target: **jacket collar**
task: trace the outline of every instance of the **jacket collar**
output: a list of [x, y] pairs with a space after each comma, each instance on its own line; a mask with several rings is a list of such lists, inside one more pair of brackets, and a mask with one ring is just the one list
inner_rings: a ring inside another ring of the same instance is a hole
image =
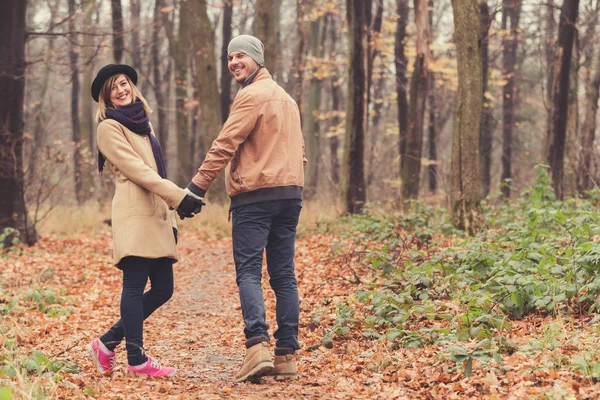
[[272, 79], [272, 77], [268, 71], [265, 67], [259, 67], [259, 69], [249, 76], [243, 84], [240, 90], [243, 89], [248, 86], [255, 82], [262, 80], [268, 79]]

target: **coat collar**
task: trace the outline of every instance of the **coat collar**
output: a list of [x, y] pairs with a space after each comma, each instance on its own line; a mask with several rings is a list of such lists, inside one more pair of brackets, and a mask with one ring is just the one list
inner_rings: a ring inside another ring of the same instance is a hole
[[246, 84], [246, 83], [242, 86], [240, 90], [245, 88], [256, 82], [263, 80], [269, 79], [273, 79], [271, 75], [265, 67], [261, 67], [258, 71], [255, 72], [256, 74], [250, 82]]

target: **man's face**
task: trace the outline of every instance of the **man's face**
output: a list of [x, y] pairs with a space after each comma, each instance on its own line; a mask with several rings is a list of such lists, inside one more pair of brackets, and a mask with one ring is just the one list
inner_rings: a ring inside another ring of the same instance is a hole
[[233, 76], [237, 83], [241, 84], [254, 72], [259, 68], [258, 64], [251, 58], [247, 54], [240, 52], [233, 51], [229, 54], [228, 59], [228, 68]]

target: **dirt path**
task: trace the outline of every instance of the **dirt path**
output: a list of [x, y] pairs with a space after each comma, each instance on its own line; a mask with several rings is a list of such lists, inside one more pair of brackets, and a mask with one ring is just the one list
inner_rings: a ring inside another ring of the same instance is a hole
[[[229, 238], [192, 229], [182, 233], [179, 246], [181, 261], [175, 265], [175, 293], [172, 299], [145, 322], [144, 344], [147, 351], [163, 364], [178, 367], [178, 375], [171, 379], [153, 379], [125, 376], [126, 355], [123, 343], [118, 347], [116, 372], [109, 376], [100, 376], [85, 351], [85, 345], [108, 329], [118, 317], [122, 283], [120, 272], [111, 265], [111, 237], [109, 231], [65, 237], [46, 237], [33, 247], [0, 257], [1, 282], [0, 303], [7, 304], [13, 299], [19, 299], [18, 304], [0, 323], [0, 351], [9, 350], [9, 362], [21, 363], [35, 351], [40, 351], [54, 361], [77, 366], [76, 371], [62, 372], [58, 382], [41, 374], [16, 377], [11, 384], [14, 392], [23, 394], [14, 398], [97, 399], [318, 399], [403, 398], [388, 392], [394, 388], [382, 381], [382, 374], [369, 370], [360, 354], [376, 350], [370, 342], [342, 341], [330, 349], [317, 346], [336, 317], [333, 308], [339, 298], [355, 295], [356, 287], [346, 285], [344, 280], [332, 273], [326, 262], [331, 246], [328, 239], [312, 235], [310, 239], [297, 241], [296, 265], [301, 303], [300, 340], [303, 348], [297, 355], [300, 380], [277, 382], [272, 378], [263, 378], [260, 384], [232, 381], [244, 355], [243, 326]], [[66, 314], [51, 314], [40, 309], [37, 302], [27, 297], [30, 290], [50, 291], [60, 298], [60, 303], [44, 303], [56, 310], [67, 310]], [[274, 295], [269, 286], [265, 267], [263, 282], [270, 334], [276, 329]], [[315, 321], [315, 312], [319, 315], [320, 323]], [[43, 393], [37, 397], [31, 393]]]
[[[176, 266], [175, 294], [169, 302], [147, 320], [145, 326], [145, 348], [165, 365], [175, 365], [179, 370], [178, 377], [164, 381], [127, 377], [122, 372], [126, 366], [124, 346], [118, 348], [118, 372], [111, 377], [99, 377], [95, 389], [100, 398], [142, 398], [164, 398], [203, 399], [222, 398], [245, 399], [276, 398], [284, 399], [331, 398], [331, 394], [321, 386], [328, 382], [306, 377], [293, 382], [280, 383], [271, 378], [263, 378], [260, 384], [234, 382], [233, 377], [237, 371], [244, 354], [243, 326], [229, 239], [199, 239], [192, 233], [182, 235], [180, 246], [181, 260]], [[267, 284], [269, 278], [266, 274], [263, 279], [271, 335], [275, 327], [273, 295]], [[318, 366], [310, 366], [310, 355], [299, 354], [299, 371], [316, 368], [312, 373], [318, 373]], [[351, 393], [339, 393], [339, 398], [352, 398]], [[90, 363], [83, 359], [86, 372], [90, 372]]]

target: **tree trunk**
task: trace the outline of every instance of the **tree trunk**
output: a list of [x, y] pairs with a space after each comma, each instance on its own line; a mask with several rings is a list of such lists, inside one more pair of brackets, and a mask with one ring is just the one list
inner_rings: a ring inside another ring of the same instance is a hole
[[[73, 172], [75, 192], [77, 203], [80, 205], [84, 203], [86, 197], [83, 191], [83, 187], [82, 170], [83, 166], [81, 154], [81, 133], [79, 115], [79, 97], [80, 87], [78, 67], [78, 55], [79, 51], [76, 39], [77, 38], [75, 22], [75, 17], [69, 18], [69, 33], [70, 41], [69, 56], [71, 72], [71, 114], [72, 140], [74, 148], [73, 152], [74, 168]], [[74, 16], [76, 11], [75, 0], [68, 0], [69, 14]]]
[[141, 75], [143, 71], [141, 57], [140, 33], [141, 15], [141, 0], [131, 0], [131, 14], [130, 18], [131, 34], [131, 49], [132, 65], [135, 70]]
[[483, 85], [483, 106], [480, 133], [480, 147], [481, 169], [483, 197], [487, 197], [490, 191], [491, 181], [492, 149], [493, 127], [493, 111], [491, 99], [488, 95], [489, 59], [489, 42], [488, 38], [490, 25], [492, 21], [489, 12], [489, 7], [485, 0], [480, 3], [480, 36], [482, 63]]
[[[339, 126], [341, 121], [340, 114], [342, 111], [342, 104], [341, 100], [342, 96], [338, 75], [333, 74], [330, 79], [331, 84], [330, 88], [331, 92], [331, 105], [333, 113], [331, 120], [331, 124], [334, 129]], [[333, 183], [337, 185], [340, 183], [340, 163], [338, 155], [339, 143], [339, 137], [336, 131], [334, 132], [329, 139], [329, 143], [331, 162], [331, 178]], [[331, 45], [331, 54], [334, 54], [337, 58], [337, 38], [339, 33], [337, 31], [336, 16], [332, 14], [331, 19], [330, 41]]]
[[256, 0], [256, 15], [255, 19], [256, 23], [257, 37], [262, 40], [265, 47], [265, 65], [275, 80], [277, 80], [279, 71], [280, 43], [279, 39], [280, 31], [279, 27], [281, 0]]
[[481, 55], [478, 43], [479, 23], [478, 11], [476, 3], [469, 0], [452, 0], [457, 56], [458, 78], [457, 101], [457, 112], [454, 124], [452, 147], [450, 207], [452, 222], [457, 228], [466, 230], [470, 234], [474, 234], [481, 227], [483, 220], [480, 204], [482, 192], [481, 187], [479, 153], [479, 137], [482, 106], [482, 70]]
[[406, 149], [405, 156], [401, 158], [402, 199], [405, 200], [418, 198], [419, 193], [422, 151], [423, 143], [424, 117], [427, 93], [429, 66], [429, 29], [428, 6], [426, 0], [415, 0], [416, 44], [416, 56], [413, 74], [411, 79], [409, 117], [409, 124], [406, 141]]
[[576, 29], [574, 39], [570, 71], [568, 98], [569, 106], [567, 119], [566, 138], [565, 151], [567, 163], [565, 174], [566, 178], [562, 180], [567, 184], [563, 187], [564, 193], [575, 193], [577, 184], [577, 167], [580, 151], [578, 148], [579, 134], [579, 103], [578, 99], [579, 79], [579, 42], [578, 33]]
[[572, 54], [573, 42], [575, 35], [575, 25], [577, 21], [579, 0], [565, 0], [563, 4], [560, 17], [557, 44], [556, 59], [554, 65], [554, 74], [552, 82], [552, 94], [550, 123], [547, 136], [548, 140], [547, 157], [548, 165], [550, 166], [555, 193], [558, 199], [563, 199], [563, 181], [567, 118], [568, 118], [568, 100], [570, 68]]
[[555, 52], [554, 52], [556, 32], [556, 23], [554, 15], [554, 0], [548, 0], [546, 7], [545, 41], [546, 71], [546, 83], [548, 110], [548, 127], [551, 123], [550, 115], [551, 115], [552, 90], [554, 71], [554, 64]]
[[[37, 241], [37, 233], [28, 221], [24, 195], [23, 156], [23, 116], [25, 76], [25, 58], [26, 16], [27, 0], [8, 0], [3, 2], [3, 11], [0, 15], [0, 94], [0, 157], [0, 235], [7, 228], [14, 228], [20, 232], [20, 240], [30, 245]], [[13, 238], [7, 237], [4, 246], [10, 246]]]
[[[585, 58], [583, 67], [586, 71], [585, 86], [590, 89], [586, 91], [585, 104], [585, 115], [581, 135], [581, 155], [579, 159], [578, 174], [578, 192], [582, 194], [587, 190], [593, 189], [594, 184], [593, 179], [594, 173], [592, 160], [594, 153], [595, 132], [600, 88], [600, 52], [594, 53], [595, 46], [593, 45], [595, 38], [596, 28], [600, 4], [600, 0], [596, 4], [596, 9], [585, 35], [582, 45], [584, 50]], [[593, 61], [595, 56], [597, 59], [595, 64]], [[595, 73], [592, 71], [595, 66]]]
[[407, 93], [408, 81], [406, 77], [407, 65], [407, 59], [405, 53], [406, 30], [409, 12], [408, 0], [397, 0], [397, 25], [395, 39], [395, 56], [396, 78], [397, 104], [397, 113], [399, 124], [399, 151], [401, 160], [405, 158], [406, 146], [406, 140], [408, 128], [408, 112], [409, 110]]
[[189, 33], [190, 21], [190, 0], [185, 0], [179, 3], [179, 22], [177, 38], [175, 39], [173, 25], [170, 20], [166, 17], [165, 22], [171, 55], [174, 61], [175, 67], [175, 98], [177, 153], [177, 163], [178, 165], [176, 179], [177, 184], [181, 186], [187, 185], [194, 173], [190, 150], [191, 139], [190, 122], [190, 112], [193, 106], [188, 92], [189, 86], [188, 77], [190, 46], [190, 37]]
[[318, 119], [320, 110], [323, 84], [323, 78], [319, 76], [319, 70], [323, 61], [324, 53], [324, 43], [327, 26], [327, 19], [322, 16], [314, 21], [310, 21], [310, 31], [308, 47], [309, 56], [311, 59], [312, 70], [310, 72], [310, 82], [306, 99], [308, 112], [303, 115], [304, 118], [303, 129], [306, 147], [306, 156], [308, 161], [305, 171], [305, 185], [304, 187], [307, 198], [310, 198], [316, 191], [319, 175], [321, 154], [320, 141], [320, 124]]
[[[33, 131], [33, 141], [27, 158], [29, 161], [26, 184], [29, 188], [34, 187], [35, 183], [38, 179], [38, 165], [40, 154], [43, 150], [45, 139], [47, 132], [46, 119], [43, 111], [46, 99], [50, 81], [50, 74], [55, 48], [54, 46], [55, 42], [55, 37], [49, 37], [44, 59], [44, 70], [43, 75], [39, 78], [42, 83], [40, 92], [33, 108], [33, 115], [35, 119]], [[50, 20], [54, 21], [57, 14], [59, 0], [56, 0], [53, 4], [49, 2], [50, 12]]]
[[296, 1], [297, 12], [298, 34], [298, 46], [297, 51], [294, 57], [294, 65], [297, 69], [295, 73], [295, 79], [292, 79], [293, 85], [293, 96], [299, 108], [300, 116], [300, 120], [303, 121], [304, 115], [304, 109], [303, 105], [304, 95], [303, 83], [304, 79], [304, 62], [306, 49], [307, 35], [305, 23], [306, 13], [304, 1], [300, 0]]
[[222, 33], [223, 41], [221, 51], [221, 72], [220, 83], [221, 91], [220, 95], [221, 115], [223, 124], [227, 119], [229, 114], [231, 103], [231, 85], [232, 77], [228, 69], [228, 55], [227, 51], [228, 45], [232, 38], [232, 16], [233, 12], [232, 3], [233, 0], [224, 0], [223, 7], [223, 14]]
[[382, 118], [382, 109], [384, 102], [384, 74], [380, 72], [377, 76], [375, 83], [373, 83], [374, 64], [376, 59], [381, 53], [378, 47], [381, 40], [381, 34], [383, 22], [384, 0], [376, 0], [377, 6], [370, 33], [371, 37], [370, 43], [371, 43], [368, 72], [369, 81], [368, 84], [370, 89], [369, 92], [368, 105], [372, 104], [370, 116], [371, 125], [368, 130], [369, 136], [365, 139], [370, 145], [366, 150], [365, 158], [366, 160], [366, 183], [368, 189], [375, 180], [376, 165], [379, 161], [377, 156], [383, 137], [381, 126]]
[[592, 167], [592, 158], [594, 154], [594, 149], [595, 133], [597, 122], [597, 115], [600, 90], [600, 57], [599, 57], [594, 78], [590, 89], [587, 95], [587, 106], [584, 124], [582, 130], [582, 153], [580, 171], [580, 175], [582, 178], [582, 182], [580, 186], [580, 192], [591, 189], [598, 185], [592, 179], [593, 168]]
[[428, 171], [428, 181], [430, 193], [434, 194], [437, 190], [437, 164], [438, 160], [437, 151], [436, 107], [435, 94], [435, 81], [433, 73], [430, 70], [429, 77], [429, 88], [428, 92], [429, 114], [428, 139], [429, 148], [428, 155], [429, 160]]
[[[159, 37], [163, 22], [161, 9], [163, 5], [163, 0], [156, 0], [154, 9], [152, 39], [151, 51], [152, 55], [153, 84], [156, 100], [156, 104], [154, 108], [158, 114], [158, 129], [155, 129], [155, 133], [158, 138], [162, 150], [166, 155], [167, 149], [169, 132], [166, 96], [163, 90], [163, 81], [160, 69], [162, 59], [159, 53], [160, 43], [160, 37]], [[168, 168], [168, 157], [164, 157], [165, 168]]]
[[[207, 0], [193, 1], [190, 12], [192, 31], [192, 42], [195, 47], [193, 51], [196, 69], [194, 77], [200, 101], [200, 110], [199, 129], [202, 135], [199, 139], [203, 142], [204, 149], [209, 149], [213, 141], [219, 134], [222, 119], [219, 105], [220, 98], [217, 83], [217, 63], [215, 57], [214, 39], [215, 33], [207, 13]], [[226, 201], [224, 173], [211, 186], [211, 197], [220, 201]]]
[[96, 9], [96, 0], [85, 0], [83, 29], [86, 34], [83, 37], [83, 78], [80, 93], [81, 99], [80, 106], [81, 148], [85, 160], [81, 174], [83, 185], [86, 192], [94, 190], [94, 182], [91, 165], [96, 165], [96, 163], [90, 161], [96, 159], [95, 145], [95, 126], [93, 113], [94, 109], [93, 100], [90, 95], [90, 89], [92, 84], [94, 68], [94, 32], [93, 15]]
[[[428, 183], [430, 193], [434, 194], [437, 190], [437, 164], [438, 160], [437, 153], [437, 137], [436, 114], [437, 110], [435, 96], [435, 78], [433, 73], [430, 69], [429, 73], [428, 84], [428, 105], [429, 109], [428, 142], [428, 154], [429, 164], [427, 169], [428, 171]], [[428, 0], [428, 8], [429, 24], [431, 35], [431, 41], [434, 37], [433, 14], [434, 5], [432, 0]], [[434, 58], [433, 52], [431, 55], [432, 59]]]
[[366, 201], [366, 191], [364, 171], [364, 139], [367, 131], [368, 121], [368, 96], [369, 90], [368, 83], [369, 45], [370, 41], [369, 28], [371, 17], [372, 0], [347, 0], [347, 10], [349, 50], [347, 107], [346, 116], [346, 137], [345, 144], [343, 188], [346, 205], [346, 211], [350, 213], [360, 213]]
[[518, 43], [518, 27], [520, 14], [521, 0], [503, 0], [502, 28], [505, 33], [503, 41], [503, 72], [505, 84], [503, 88], [503, 132], [502, 163], [501, 188], [502, 194], [504, 198], [509, 198], [511, 190], [512, 170], [512, 142], [514, 122], [514, 102], [516, 98], [518, 86], [516, 82], [517, 49]]
[[124, 32], [121, 0], [111, 0], [112, 21], [113, 37], [113, 51], [115, 63], [117, 64], [121, 63], [123, 52], [124, 43], [123, 42], [123, 32]]

